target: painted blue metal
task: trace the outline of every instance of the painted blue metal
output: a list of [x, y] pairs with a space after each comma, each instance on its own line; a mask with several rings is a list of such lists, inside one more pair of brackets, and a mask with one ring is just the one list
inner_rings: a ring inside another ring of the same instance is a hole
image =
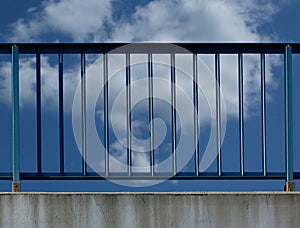
[[[126, 58], [126, 86], [130, 85], [130, 54], [135, 53], [148, 54], [149, 102], [149, 120], [154, 119], [153, 92], [153, 73], [152, 54], [165, 53], [170, 54], [171, 74], [172, 131], [173, 175], [172, 179], [284, 179], [290, 182], [296, 179], [300, 179], [300, 173], [293, 170], [293, 138], [292, 79], [292, 53], [300, 54], [300, 44], [246, 44], [195, 44], [189, 43], [187, 44], [175, 44], [193, 52], [193, 71], [194, 83], [193, 87], [194, 105], [194, 129], [196, 148], [194, 158], [195, 172], [187, 173], [181, 173], [176, 167], [176, 88], [175, 61], [177, 53], [182, 53], [182, 49], [171, 49], [165, 44], [138, 44], [125, 52]], [[103, 54], [104, 107], [104, 131], [106, 152], [105, 157], [105, 169], [103, 176], [109, 179], [161, 179], [171, 174], [155, 173], [154, 166], [154, 128], [153, 121], [150, 127], [150, 157], [151, 173], [132, 173], [130, 168], [128, 173], [109, 173], [109, 134], [110, 128], [109, 124], [108, 93], [108, 52], [115, 48], [120, 47], [125, 44], [19, 44], [15, 45], [9, 44], [0, 44], [0, 54], [12, 54], [12, 123], [13, 127], [12, 142], [13, 169], [12, 173], [0, 172], [0, 178], [17, 182], [21, 179], [30, 180], [61, 179], [65, 180], [76, 179], [104, 179], [98, 174], [87, 172], [85, 160], [86, 156], [86, 135], [85, 130], [86, 119], [85, 114], [86, 90], [85, 53], [92, 53]], [[63, 91], [63, 55], [69, 53], [81, 55], [82, 100], [82, 111], [83, 143], [82, 148], [84, 156], [82, 172], [65, 172], [64, 167], [64, 152]], [[266, 108], [266, 91], [265, 87], [266, 79], [266, 54], [284, 54], [285, 58], [284, 70], [285, 82], [285, 141], [286, 172], [267, 172], [267, 150], [266, 141], [267, 137], [266, 126], [267, 117]], [[218, 171], [199, 173], [200, 148], [198, 139], [199, 135], [198, 120], [197, 115], [201, 108], [198, 103], [197, 75], [198, 77], [197, 54], [215, 54], [216, 97], [218, 144]], [[221, 143], [220, 92], [218, 85], [220, 85], [220, 63], [222, 54], [238, 54], [239, 113], [239, 132], [240, 172], [228, 172], [222, 170]], [[59, 55], [58, 73], [59, 85], [59, 111], [60, 171], [56, 173], [42, 172], [42, 149], [41, 102], [41, 54], [51, 54]], [[261, 78], [261, 99], [262, 151], [262, 165], [261, 172], [248, 172], [244, 168], [244, 108], [243, 85], [244, 78], [243, 71], [243, 55], [246, 53], [260, 54]], [[36, 54], [36, 105], [37, 137], [37, 172], [20, 172], [20, 166], [19, 107], [19, 54]], [[127, 122], [129, 138], [131, 133], [130, 104], [130, 89], [128, 86], [127, 97]], [[128, 163], [131, 168], [131, 145], [129, 139], [128, 146]]]
[[87, 147], [86, 146], [86, 113], [86, 70], [85, 53], [81, 53], [81, 97], [82, 125], [82, 149], [81, 147], [82, 153], [82, 172], [83, 176], [86, 176], [87, 167], [86, 166], [86, 158], [87, 154], [86, 151]]
[[103, 58], [103, 75], [104, 93], [104, 123], [105, 127], [104, 131], [105, 143], [105, 176], [109, 176], [109, 127], [108, 108], [108, 57], [107, 53], [104, 53]]
[[154, 176], [155, 172], [154, 168], [155, 164], [154, 149], [154, 122], [152, 121], [154, 118], [154, 114], [153, 91], [153, 57], [151, 53], [149, 53], [148, 56], [148, 74], [149, 86], [148, 90], [149, 96], [149, 114], [150, 132], [150, 160], [151, 176]]
[[19, 50], [18, 46], [14, 45], [12, 48], [12, 102], [12, 150], [13, 172], [13, 182], [19, 182], [20, 180], [20, 136], [19, 115]]
[[261, 54], [260, 58], [261, 62], [261, 112], [262, 120], [261, 118], [262, 134], [262, 169], [265, 177], [267, 174], [267, 163], [266, 150], [267, 152], [266, 145], [266, 103], [265, 84], [265, 54]]
[[[138, 43], [126, 49], [118, 49], [118, 54], [126, 54], [126, 52], [130, 51], [130, 53], [140, 53], [144, 54], [150, 52], [153, 54], [170, 54], [171, 52], [182, 53], [186, 53], [185, 48], [186, 49], [194, 53], [203, 54], [215, 54], [216, 50], [221, 54], [254, 53], [258, 54], [262, 53], [271, 54], [283, 54], [286, 46], [290, 43], [173, 43], [185, 49], [177, 48], [170, 49], [170, 46], [163, 43], [142, 43]], [[115, 49], [130, 43], [95, 43], [91, 44], [85, 43], [35, 43], [36, 44], [28, 43], [15, 44], [19, 47], [19, 54], [35, 54], [38, 52], [42, 54], [56, 54], [60, 52], [67, 54], [81, 54], [83, 51], [87, 54], [107, 53]], [[12, 44], [0, 44], [0, 54], [11, 54], [11, 50]], [[293, 43], [293, 53], [300, 53], [300, 43]]]
[[197, 54], [193, 54], [193, 93], [194, 113], [194, 135], [195, 155], [195, 175], [198, 176], [199, 174], [199, 118], [200, 112], [199, 114], [198, 100], [199, 96], [198, 91], [198, 71]]
[[220, 96], [220, 57], [219, 53], [216, 53], [215, 56], [215, 82], [216, 102], [216, 122], [217, 142], [218, 162], [217, 164], [218, 174], [220, 177], [222, 174], [222, 166], [221, 143], [221, 115]]
[[[219, 176], [218, 172], [201, 172], [196, 177], [194, 172], [179, 172], [174, 176], [170, 178], [170, 173], [160, 173], [160, 175], [151, 176], [148, 172], [146, 173], [134, 173], [130, 176], [128, 176], [128, 173], [118, 173], [112, 172], [108, 177], [104, 176], [100, 176], [96, 173], [89, 173], [85, 176], [82, 175], [82, 172], [65, 172], [63, 176], [59, 173], [51, 172], [44, 172], [40, 175], [34, 172], [24, 172], [21, 176], [22, 180], [98, 180], [111, 179], [118, 180], [116, 179], [125, 180], [158, 180], [168, 178], [171, 180], [193, 180], [191, 179], [200, 180], [238, 180], [283, 180], [287, 177], [285, 172], [272, 172], [267, 174], [267, 177], [263, 176], [263, 172], [244, 172], [244, 176], [240, 176], [240, 172], [226, 172], [222, 171], [222, 176]], [[12, 180], [11, 174], [7, 173], [3, 173], [0, 177], [4, 180]], [[300, 173], [295, 171], [294, 175], [298, 180], [300, 177]]]
[[41, 116], [41, 57], [39, 53], [37, 53], [36, 56], [36, 113], [37, 137], [37, 171], [40, 175], [42, 171], [42, 135]]
[[132, 158], [131, 139], [131, 72], [130, 55], [128, 52], [126, 55], [126, 111], [127, 121], [126, 125], [127, 131], [127, 167], [128, 175], [131, 176], [132, 170]]
[[293, 181], [293, 127], [293, 115], [292, 101], [293, 103], [292, 94], [292, 47], [289, 45], [287, 45], [285, 51], [285, 65], [284, 63], [285, 69], [285, 139], [286, 161], [286, 181], [290, 182]]
[[177, 167], [176, 144], [177, 141], [176, 136], [176, 113], [176, 100], [175, 75], [175, 54], [173, 53], [172, 52], [170, 56], [171, 72], [171, 113], [172, 131], [172, 144], [173, 162], [173, 175], [176, 175], [177, 171]]
[[62, 176], [64, 173], [64, 129], [64, 105], [63, 82], [63, 55], [64, 54], [60, 53], [58, 55], [58, 60], [59, 64], [58, 69], [58, 75], [59, 103], [59, 138], [60, 166], [60, 172]]
[[240, 168], [241, 174], [243, 177], [244, 173], [244, 111], [243, 106], [244, 102], [243, 85], [243, 56], [240, 52], [238, 55], [238, 66], [239, 84], [238, 82], [239, 88], [239, 127], [240, 145]]

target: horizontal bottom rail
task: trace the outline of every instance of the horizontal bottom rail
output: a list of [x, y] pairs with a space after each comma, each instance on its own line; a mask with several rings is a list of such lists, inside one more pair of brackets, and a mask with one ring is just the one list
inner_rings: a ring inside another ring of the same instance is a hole
[[[197, 177], [194, 173], [178, 173], [174, 176], [171, 176], [171, 173], [160, 173], [153, 176], [149, 173], [131, 173], [131, 177], [126, 173], [111, 173], [107, 176], [95, 173], [88, 173], [85, 175], [79, 172], [67, 172], [62, 174], [57, 172], [31, 173], [27, 172], [20, 174], [20, 179], [23, 180], [85, 180], [83, 179], [92, 180], [157, 180], [161, 179], [178, 180], [199, 180], [203, 179], [210, 180], [208, 179], [215, 180], [220, 179], [229, 180], [261, 180], [276, 179], [280, 179], [285, 180], [286, 176], [285, 172], [269, 172], [264, 177], [263, 172], [244, 172], [244, 176], [239, 172], [222, 172], [221, 176], [215, 172], [211, 172], [199, 173]], [[0, 173], [0, 180], [13, 180], [12, 173]], [[294, 179], [300, 179], [300, 172], [294, 172]]]

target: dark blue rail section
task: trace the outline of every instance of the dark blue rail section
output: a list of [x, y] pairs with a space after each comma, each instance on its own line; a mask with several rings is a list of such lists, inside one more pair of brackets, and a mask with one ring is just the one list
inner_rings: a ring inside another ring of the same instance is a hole
[[[238, 56], [238, 96], [239, 136], [240, 172], [227, 172], [222, 170], [220, 128], [221, 123], [220, 112], [220, 88], [216, 86], [217, 151], [217, 172], [199, 172], [199, 150], [196, 146], [194, 160], [195, 172], [179, 172], [176, 168], [176, 99], [176, 91], [174, 86], [171, 87], [172, 114], [172, 144], [171, 148], [173, 156], [172, 179], [181, 179], [185, 180], [198, 179], [279, 179], [286, 180], [289, 190], [293, 190], [293, 181], [300, 178], [300, 173], [294, 171], [293, 137], [292, 76], [292, 66], [293, 54], [300, 54], [300, 44], [276, 43], [222, 43], [177, 43], [173, 45], [161, 43], [133, 44], [129, 49], [127, 43], [68, 44], [28, 44], [22, 43], [18, 44], [0, 44], [0, 54], [11, 55], [11, 60], [12, 69], [11, 73], [12, 97], [11, 105], [12, 129], [12, 172], [6, 172], [0, 173], [0, 180], [12, 180], [14, 184], [24, 180], [75, 180], [94, 179], [141, 180], [166, 179], [165, 175], [154, 172], [154, 141], [152, 133], [150, 139], [150, 173], [133, 173], [131, 169], [131, 138], [129, 129], [131, 129], [130, 110], [130, 98], [131, 94], [130, 87], [127, 87], [126, 95], [127, 117], [127, 147], [126, 152], [128, 169], [126, 173], [110, 173], [108, 153], [105, 154], [105, 173], [101, 175], [87, 171], [86, 156], [86, 134], [85, 130], [86, 118], [85, 114], [86, 102], [86, 85], [84, 79], [81, 88], [82, 126], [82, 172], [67, 172], [64, 167], [65, 161], [64, 122], [64, 111], [63, 59], [65, 54], [76, 54], [81, 56], [81, 78], [85, 79], [86, 69], [86, 54], [98, 54], [103, 55], [103, 76], [105, 82], [108, 76], [108, 53], [121, 54], [126, 54], [126, 84], [130, 86], [130, 54], [144, 54], [148, 55], [149, 99], [149, 120], [154, 119], [153, 108], [153, 77], [152, 54], [166, 54], [170, 55], [171, 74], [169, 79], [176, 85], [175, 64], [175, 56], [178, 54], [193, 53], [193, 76], [197, 75], [197, 55], [214, 55], [215, 75], [216, 82], [220, 85], [220, 54], [234, 54]], [[280, 54], [284, 56], [284, 97], [285, 121], [284, 126], [285, 150], [281, 152], [285, 154], [285, 172], [268, 171], [266, 166], [267, 162], [266, 150], [266, 124], [267, 120], [265, 83], [266, 63], [265, 56], [268, 54]], [[261, 115], [262, 167], [261, 172], [250, 172], [245, 170], [244, 165], [244, 124], [245, 118], [244, 113], [243, 82], [244, 78], [243, 71], [244, 65], [243, 54], [256, 54], [260, 56], [261, 91]], [[41, 57], [45, 54], [54, 54], [58, 56], [58, 94], [59, 100], [58, 104], [59, 122], [59, 172], [43, 172], [42, 167], [42, 131], [41, 108], [42, 104], [41, 81]], [[22, 55], [34, 55], [36, 66], [36, 151], [37, 168], [36, 172], [20, 172], [20, 130], [20, 116], [19, 109], [20, 103], [19, 86], [19, 61]], [[109, 126], [108, 121], [108, 85], [104, 86], [104, 118], [105, 146], [107, 150], [109, 146], [108, 137]], [[193, 90], [195, 111], [199, 109], [197, 99], [199, 92], [195, 83]], [[198, 118], [194, 118], [194, 128], [195, 142], [199, 137]], [[154, 132], [153, 122], [150, 126], [150, 133]], [[198, 77], [193, 77], [196, 84]]]

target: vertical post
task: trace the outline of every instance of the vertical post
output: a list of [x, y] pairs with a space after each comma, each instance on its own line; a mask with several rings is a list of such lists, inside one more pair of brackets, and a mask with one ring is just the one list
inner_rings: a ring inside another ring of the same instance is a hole
[[262, 119], [261, 117], [262, 133], [262, 165], [263, 175], [266, 176], [267, 176], [266, 154], [266, 105], [265, 82], [265, 54], [263, 53], [261, 53], [261, 58], [260, 56], [261, 64], [261, 113]]
[[19, 147], [20, 143], [19, 138], [19, 51], [18, 46], [14, 45], [12, 48], [12, 103], [12, 149], [13, 173], [12, 192], [20, 192], [20, 156]]
[[240, 150], [240, 168], [241, 176], [244, 176], [244, 111], [243, 107], [244, 103], [243, 92], [243, 55], [244, 54], [240, 53], [238, 55], [238, 69], [239, 81], [238, 85], [239, 91], [239, 124]]
[[127, 161], [128, 175], [131, 176], [132, 172], [132, 158], [131, 139], [131, 73], [130, 58], [130, 54], [128, 53], [126, 53], [126, 102], [127, 126]]
[[82, 164], [82, 170], [83, 176], [86, 176], [86, 169], [87, 171], [86, 164], [86, 70], [85, 53], [81, 53], [81, 95], [82, 121], [82, 151], [83, 155]]
[[292, 47], [288, 45], [287, 45], [285, 49], [285, 62], [284, 66], [285, 78], [285, 141], [286, 163], [286, 180], [285, 191], [295, 191], [295, 183], [293, 180], [293, 132], [292, 99]]
[[177, 142], [176, 135], [176, 98], [175, 79], [175, 54], [173, 53], [171, 53], [171, 96], [172, 114], [172, 143], [173, 161], [173, 175], [175, 176], [177, 173], [177, 163], [176, 146]]
[[108, 120], [109, 122], [108, 115], [108, 55], [109, 54], [105, 53], [103, 55], [103, 74], [104, 92], [104, 118], [105, 130], [104, 128], [105, 134], [105, 176], [108, 176], [109, 174], [109, 127]]
[[59, 60], [58, 78], [59, 96], [59, 144], [60, 150], [59, 148], [60, 158], [60, 174], [63, 175], [64, 175], [64, 112], [63, 107], [64, 109], [63, 96], [63, 54], [61, 53], [60, 52], [58, 56]]
[[154, 120], [153, 103], [153, 64], [152, 53], [148, 53], [148, 71], [149, 89], [149, 114], [150, 132], [150, 160], [151, 176], [154, 176], [154, 167], [155, 163], [154, 158], [154, 125], [153, 118]]
[[222, 167], [221, 143], [221, 115], [220, 96], [220, 85], [221, 87], [220, 80], [220, 55], [221, 54], [217, 53], [215, 55], [215, 82], [216, 102], [216, 113], [217, 139], [217, 144], [218, 160], [217, 167], [218, 171], [218, 175], [221, 176], [222, 174]]
[[195, 175], [198, 176], [199, 174], [199, 131], [199, 126], [198, 111], [199, 113], [198, 106], [198, 72], [197, 55], [195, 52], [193, 55], [193, 91], [194, 111], [194, 135], [195, 155]]
[[42, 136], [41, 117], [41, 58], [40, 53], [37, 53], [36, 56], [36, 113], [37, 111], [36, 115], [37, 139], [37, 171], [39, 175], [41, 174], [42, 170], [42, 165], [41, 167], [42, 161], [41, 151], [42, 149]]

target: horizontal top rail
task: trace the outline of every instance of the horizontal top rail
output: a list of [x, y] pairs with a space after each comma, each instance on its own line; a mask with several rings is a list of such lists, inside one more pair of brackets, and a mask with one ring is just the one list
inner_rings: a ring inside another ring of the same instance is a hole
[[300, 43], [227, 43], [91, 43], [30, 43], [0, 43], [0, 54], [10, 54], [12, 45], [18, 45], [20, 54], [34, 54], [38, 53], [43, 54], [55, 54], [60, 52], [69, 54], [84, 53], [105, 53], [113, 51], [112, 53], [118, 54], [127, 53], [151, 53], [155, 54], [186, 53], [190, 52], [208, 54], [220, 53], [224, 54], [247, 53], [252, 53], [283, 54], [287, 45], [292, 45], [293, 47], [292, 53], [300, 54]]

